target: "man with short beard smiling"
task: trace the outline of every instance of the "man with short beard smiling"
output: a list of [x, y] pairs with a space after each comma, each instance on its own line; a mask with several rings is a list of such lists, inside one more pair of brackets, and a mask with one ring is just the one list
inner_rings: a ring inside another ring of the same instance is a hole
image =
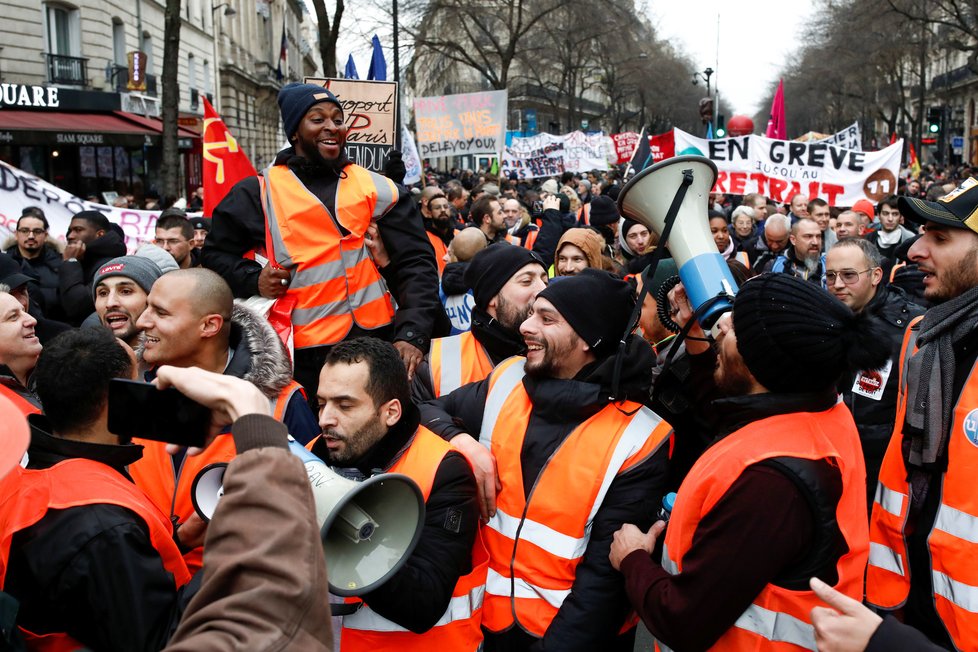
[[[345, 149], [348, 128], [341, 101], [323, 86], [295, 83], [284, 86], [278, 96], [285, 133], [290, 143], [259, 176], [241, 180], [215, 209], [212, 229], [201, 255], [201, 264], [221, 274], [239, 299], [256, 295], [295, 303], [291, 314], [295, 352], [295, 377], [305, 388], [313, 408], [321, 367], [330, 347], [338, 342], [367, 334], [394, 342], [411, 376], [427, 350], [432, 331], [442, 309], [438, 296], [438, 277], [434, 254], [410, 192], [386, 178], [349, 161]], [[382, 273], [371, 251], [374, 224], [389, 260]], [[248, 251], [263, 251], [271, 260], [266, 266], [243, 257]], [[386, 279], [396, 286], [396, 303]], [[266, 234], [273, 250], [266, 252]]]
[[424, 406], [434, 414], [421, 423], [449, 441], [474, 464], [486, 525], [482, 530], [491, 558], [482, 617], [487, 650], [632, 650], [635, 628], [627, 626], [627, 602], [622, 577], [609, 565], [608, 552], [613, 532], [633, 517], [647, 525], [658, 508], [666, 479], [671, 427], [641, 403], [648, 398], [653, 353], [650, 345], [635, 334], [628, 337], [617, 398], [613, 398], [615, 355], [636, 301], [631, 286], [605, 271], [589, 269], [544, 288], [535, 298], [529, 318], [519, 327], [528, 349], [527, 357], [513, 357], [497, 366], [485, 380], [467, 385]]
[[116, 337], [135, 349], [139, 344], [141, 330], [135, 325], [148, 304], [148, 296], [154, 282], [164, 274], [155, 263], [147, 258], [136, 256], [125, 256], [111, 260], [100, 268], [93, 279], [93, 297], [97, 315], [101, 324], [110, 330]]
[[807, 218], [801, 218], [791, 228], [789, 239], [791, 246], [784, 253], [774, 260], [766, 271], [781, 273], [787, 273], [797, 277], [821, 285], [824, 266], [824, 257], [821, 253], [822, 249], [822, 234], [818, 224], [814, 220]]

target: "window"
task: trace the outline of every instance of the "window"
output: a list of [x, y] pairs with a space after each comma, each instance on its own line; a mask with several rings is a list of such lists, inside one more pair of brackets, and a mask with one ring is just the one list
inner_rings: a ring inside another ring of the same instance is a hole
[[145, 72], [147, 76], [152, 74], [154, 58], [153, 51], [152, 38], [148, 32], [143, 32], [141, 40], [140, 50], [145, 54], [146, 65]]
[[193, 54], [188, 54], [188, 84], [191, 89], [197, 89], [197, 84], [196, 63], [195, 58]]
[[116, 65], [128, 65], [125, 39], [125, 27], [120, 18], [114, 17], [112, 21], [113, 47], [113, 57]]
[[46, 11], [47, 21], [47, 37], [48, 53], [56, 55], [76, 57], [80, 55], [79, 10], [63, 5], [49, 4]]
[[208, 61], [205, 60], [203, 64], [204, 84], [204, 91], [207, 96], [210, 97], [212, 93], [212, 89], [213, 81], [210, 69], [210, 65]]

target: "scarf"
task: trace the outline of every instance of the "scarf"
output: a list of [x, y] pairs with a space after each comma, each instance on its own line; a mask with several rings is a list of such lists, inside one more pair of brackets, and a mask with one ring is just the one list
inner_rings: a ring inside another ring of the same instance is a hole
[[910, 358], [907, 370], [907, 378], [920, 379], [915, 383], [908, 384], [908, 396], [904, 430], [911, 437], [909, 463], [917, 467], [933, 466], [943, 455], [946, 448], [952, 416], [953, 385], [955, 374], [955, 358], [954, 347], [973, 331], [978, 323], [978, 286], [955, 298], [931, 308], [920, 323], [916, 345], [918, 349]]

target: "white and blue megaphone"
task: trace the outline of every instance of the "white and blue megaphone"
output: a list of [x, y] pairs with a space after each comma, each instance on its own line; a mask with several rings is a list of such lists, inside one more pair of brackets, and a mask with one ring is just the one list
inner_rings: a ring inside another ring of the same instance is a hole
[[[421, 535], [425, 512], [423, 495], [417, 484], [406, 475], [393, 473], [379, 474], [360, 482], [347, 479], [335, 473], [319, 458], [290, 438], [289, 445], [291, 452], [301, 459], [307, 472], [315, 502], [317, 522], [327, 563], [330, 593], [340, 596], [353, 596], [365, 594], [379, 587], [399, 570], [412, 553]], [[223, 493], [223, 477], [227, 464], [217, 463], [206, 467], [196, 476], [191, 489], [191, 498], [197, 513], [206, 520], [210, 520]]]
[[[731, 310], [733, 297], [737, 290], [737, 285], [724, 259], [718, 250], [709, 228], [709, 196], [717, 178], [717, 167], [711, 160], [700, 156], [679, 156], [662, 161], [636, 174], [621, 190], [618, 200], [619, 211], [624, 216], [644, 225], [660, 237], [659, 246], [666, 246], [678, 266], [679, 275], [691, 304], [704, 330], [710, 330], [722, 314]], [[685, 185], [685, 194], [675, 213], [673, 225], [667, 236], [667, 242], [662, 241], [668, 216], [680, 188]]]

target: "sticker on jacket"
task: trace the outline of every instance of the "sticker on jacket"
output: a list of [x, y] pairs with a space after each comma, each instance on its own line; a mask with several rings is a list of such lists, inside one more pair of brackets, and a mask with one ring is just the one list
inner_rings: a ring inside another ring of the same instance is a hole
[[870, 370], [859, 372], [856, 377], [852, 387], [852, 393], [875, 400], [881, 399], [891, 372], [892, 364], [892, 360], [888, 360], [885, 366], [878, 370]]

